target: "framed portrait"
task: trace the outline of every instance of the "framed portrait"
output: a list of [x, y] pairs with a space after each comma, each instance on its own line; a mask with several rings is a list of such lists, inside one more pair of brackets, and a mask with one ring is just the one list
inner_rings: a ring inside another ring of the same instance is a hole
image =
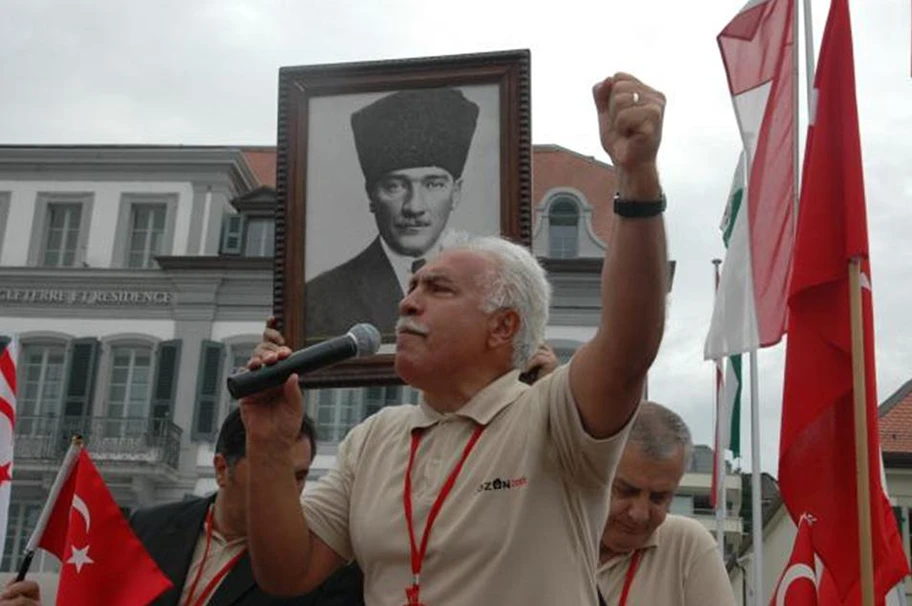
[[274, 313], [293, 350], [344, 334], [356, 323], [371, 323], [381, 332], [382, 344], [378, 355], [346, 361], [302, 378], [307, 387], [352, 386], [400, 382], [393, 369], [397, 310], [413, 273], [446, 246], [480, 235], [499, 235], [531, 247], [531, 172], [530, 53], [526, 50], [497, 52], [397, 60], [288, 67], [280, 68], [277, 155], [276, 246], [274, 272]]

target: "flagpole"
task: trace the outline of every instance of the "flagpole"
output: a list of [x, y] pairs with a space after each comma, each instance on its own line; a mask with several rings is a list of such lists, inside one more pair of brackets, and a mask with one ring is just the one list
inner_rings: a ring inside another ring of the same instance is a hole
[[813, 89], [815, 66], [815, 55], [813, 39], [812, 17], [810, 0], [804, 0], [804, 18], [805, 40], [806, 76], [807, 84], [806, 95], [808, 104], [809, 118], [813, 122], [811, 114], [814, 112], [813, 101]]
[[[752, 470], [751, 474], [752, 526], [752, 539], [754, 552], [755, 598], [755, 606], [767, 606], [763, 600], [763, 593], [762, 558], [763, 554], [762, 535], [762, 514], [760, 493], [761, 489], [759, 413], [757, 348], [749, 351], [750, 361], [751, 421], [751, 448]], [[744, 198], [749, 200], [750, 188], [751, 164], [753, 160], [750, 154], [750, 150], [745, 140], [744, 145], [745, 160], [744, 173], [745, 183]]]
[[799, 76], [799, 45], [798, 40], [799, 34], [798, 30], [799, 20], [799, 0], [793, 0], [793, 4], [792, 53], [792, 65], [794, 81], [793, 89], [793, 112], [794, 116], [793, 143], [793, 167], [794, 171], [793, 186], [793, 201], [792, 230], [793, 236], [797, 230], [797, 222], [800, 194], [800, 166], [799, 143], [799, 109], [800, 105]]
[[[804, 10], [805, 51], [806, 73], [806, 94], [809, 124], [813, 124], [815, 108], [814, 93], [814, 85], [815, 59], [811, 10], [811, 0], [803, 0]], [[794, 46], [795, 78], [795, 94], [794, 105], [795, 109], [794, 154], [794, 181], [795, 185], [794, 198], [793, 233], [797, 233], [797, 223], [799, 210], [800, 192], [800, 169], [798, 127], [800, 123], [798, 115], [799, 111], [798, 70], [798, 46], [796, 37]], [[798, 17], [798, 2], [795, 1], [795, 33], [797, 37]]]
[[[716, 520], [716, 532], [720, 555], [724, 563], [725, 559], [724, 527], [726, 515], [724, 460], [724, 450], [721, 439], [722, 431], [722, 418], [720, 406], [721, 400], [720, 386], [722, 382], [722, 359], [715, 360], [714, 400], [715, 439], [714, 456], [715, 475], [717, 480], [716, 492], [713, 496], [716, 506], [715, 516]], [[714, 280], [715, 292], [718, 291], [720, 280], [720, 271], [721, 259], [715, 258], [711, 260], [714, 267]]]
[[60, 493], [77, 459], [79, 453], [83, 446], [82, 436], [75, 435], [64, 457], [57, 475], [50, 489], [49, 495], [32, 534], [26, 546], [24, 557], [17, 574], [16, 581], [23, 581], [29, 569], [39, 542], [43, 534]]
[[864, 332], [862, 312], [861, 259], [856, 257], [849, 262], [850, 309], [852, 346], [856, 480], [856, 491], [859, 531], [862, 602], [864, 606], [874, 606], [874, 593], [869, 462], [868, 451], [867, 400], [865, 367]]
[[757, 349], [752, 349], [750, 353], [751, 426], [752, 488], [751, 492], [752, 508], [752, 539], [754, 548], [755, 606], [766, 606], [763, 597], [763, 553], [762, 530], [761, 488], [759, 410]]
[[[763, 600], [763, 561], [761, 491], [759, 411], [759, 400], [757, 348], [749, 351], [750, 363], [751, 420], [751, 500], [752, 540], [754, 553], [755, 599], [755, 606], [767, 606]], [[753, 159], [750, 154], [750, 150], [745, 140], [744, 145], [745, 162], [744, 169], [745, 186], [744, 198], [749, 200], [751, 167]]]

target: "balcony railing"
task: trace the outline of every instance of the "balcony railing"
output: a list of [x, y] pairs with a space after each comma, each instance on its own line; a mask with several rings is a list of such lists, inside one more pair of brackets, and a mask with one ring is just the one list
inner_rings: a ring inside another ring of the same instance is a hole
[[21, 416], [16, 418], [14, 455], [17, 462], [60, 462], [75, 434], [81, 435], [95, 462], [118, 462], [154, 465], [165, 465], [174, 470], [178, 468], [180, 448], [181, 429], [169, 420], [142, 418], [102, 417]]

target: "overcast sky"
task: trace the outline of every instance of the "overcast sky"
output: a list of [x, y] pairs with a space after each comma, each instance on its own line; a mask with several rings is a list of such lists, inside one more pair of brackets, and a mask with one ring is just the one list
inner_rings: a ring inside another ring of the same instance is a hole
[[[678, 264], [666, 336], [651, 377], [650, 396], [682, 412], [699, 442], [711, 442], [712, 366], [701, 359], [712, 306], [712, 258], [724, 255], [718, 227], [740, 145], [715, 36], [743, 5], [739, 0], [591, 2], [565, 0], [555, 3], [491, 0], [442, 3], [423, 0], [156, 0], [141, 3], [118, 0], [7, 0], [0, 3], [0, 143], [51, 144], [106, 143], [129, 144], [275, 144], [277, 75], [279, 66], [400, 58], [524, 48], [532, 52], [533, 143], [553, 143], [608, 161], [599, 144], [590, 90], [592, 83], [616, 71], [629, 71], [667, 94], [668, 104], [660, 164], [668, 202], [669, 251]], [[908, 0], [853, 0], [852, 4], [858, 93], [872, 251], [879, 390], [881, 401], [912, 377], [912, 327], [908, 311], [912, 292], [912, 250], [905, 241], [912, 224], [912, 79], [910, 75], [910, 7]], [[784, 352], [783, 344], [759, 353], [763, 469], [776, 474]], [[819, 48], [828, 2], [813, 1], [815, 48]], [[743, 443], [748, 451], [749, 409], [744, 408]]]

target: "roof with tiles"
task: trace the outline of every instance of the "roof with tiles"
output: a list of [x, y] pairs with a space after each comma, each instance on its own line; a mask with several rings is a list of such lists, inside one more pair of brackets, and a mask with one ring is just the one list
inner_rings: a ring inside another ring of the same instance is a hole
[[881, 446], [884, 453], [912, 453], [912, 380], [909, 380], [881, 404], [878, 410]]
[[613, 222], [612, 200], [616, 185], [615, 169], [610, 165], [558, 145], [534, 145], [533, 150], [533, 207], [537, 208], [546, 201], [549, 192], [559, 188], [570, 188], [578, 191], [593, 208], [592, 219], [593, 230], [603, 242], [608, 242]]

